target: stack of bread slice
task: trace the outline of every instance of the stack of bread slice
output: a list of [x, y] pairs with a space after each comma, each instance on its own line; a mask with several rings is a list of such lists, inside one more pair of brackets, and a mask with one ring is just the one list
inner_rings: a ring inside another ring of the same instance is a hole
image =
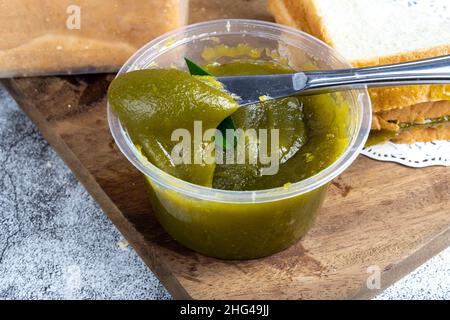
[[[269, 0], [269, 9], [278, 23], [298, 28], [322, 40], [336, 49], [355, 67], [363, 67], [402, 62], [450, 54], [450, 22], [444, 18], [421, 12], [413, 7], [408, 7], [391, 0]], [[438, 140], [450, 140], [450, 84], [446, 85], [428, 85], [379, 88], [369, 90], [373, 107], [372, 142], [391, 140], [397, 143], [411, 143]]]
[[109, 72], [118, 70], [127, 59], [146, 43], [159, 35], [186, 24], [188, 11], [188, 0], [140, 0], [136, 1], [122, 0], [40, 0], [0, 0], [0, 77], [96, 72]]

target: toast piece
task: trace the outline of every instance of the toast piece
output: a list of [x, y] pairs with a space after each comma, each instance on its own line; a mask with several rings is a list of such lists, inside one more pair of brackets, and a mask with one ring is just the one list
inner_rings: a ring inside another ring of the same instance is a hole
[[449, 122], [441, 124], [430, 126], [416, 127], [405, 130], [400, 131], [392, 141], [399, 144], [410, 144], [418, 142], [429, 142], [439, 140], [448, 140], [450, 136], [450, 123]]
[[[372, 124], [372, 129], [377, 130], [388, 129], [396, 131], [401, 124], [424, 124], [428, 122], [432, 119], [442, 119], [450, 115], [450, 101], [439, 101], [435, 102], [427, 102], [399, 109], [394, 109], [374, 114], [374, 120]], [[386, 122], [392, 125], [396, 124], [396, 127], [386, 127], [385, 122]]]
[[187, 20], [187, 0], [79, 0], [0, 0], [0, 77], [6, 77], [22, 75], [55, 74], [59, 73], [115, 71], [139, 48], [153, 38], [185, 24]]
[[[414, 9], [406, 7], [389, 0], [269, 0], [269, 9], [277, 22], [301, 29], [324, 41], [338, 50], [354, 67], [361, 67], [402, 62], [450, 54], [450, 28], [448, 28], [448, 21], [443, 18], [425, 14]], [[373, 107], [374, 115], [373, 129], [397, 131], [401, 137], [396, 140], [398, 142], [428, 140], [433, 136], [449, 140], [448, 130], [436, 130], [439, 134], [430, 134], [432, 126], [400, 129], [403, 120], [414, 117], [414, 123], [432, 122], [438, 118], [450, 115], [449, 109], [450, 99], [450, 85], [420, 85], [369, 89]], [[410, 130], [415, 132], [405, 139]], [[419, 133], [423, 130], [424, 134]]]

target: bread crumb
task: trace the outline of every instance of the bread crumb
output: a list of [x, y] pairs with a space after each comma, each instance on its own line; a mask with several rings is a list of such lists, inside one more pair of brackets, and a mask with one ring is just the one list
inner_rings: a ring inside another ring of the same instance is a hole
[[125, 239], [121, 239], [117, 244], [119, 248], [123, 250], [124, 249], [125, 249], [129, 246], [129, 242]]

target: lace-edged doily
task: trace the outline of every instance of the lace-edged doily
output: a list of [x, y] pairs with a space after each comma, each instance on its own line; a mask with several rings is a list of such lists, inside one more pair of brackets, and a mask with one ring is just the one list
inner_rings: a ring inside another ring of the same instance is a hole
[[371, 158], [382, 161], [396, 162], [407, 166], [419, 168], [421, 167], [436, 166], [450, 166], [450, 140], [448, 141], [438, 141], [426, 143], [418, 143], [409, 145], [407, 144], [395, 144], [391, 142], [366, 148], [362, 152], [362, 154]]

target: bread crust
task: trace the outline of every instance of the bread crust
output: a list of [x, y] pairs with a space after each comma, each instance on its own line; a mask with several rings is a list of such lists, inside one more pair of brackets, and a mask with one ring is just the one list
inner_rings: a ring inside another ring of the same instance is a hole
[[[62, 36], [46, 36], [35, 39], [23, 46], [4, 51], [0, 51], [0, 67], [3, 76], [12, 76], [20, 74], [22, 76], [28, 76], [40, 74], [50, 74], [65, 70], [89, 72], [89, 68], [96, 72], [112, 72], [122, 65], [136, 50], [136, 48], [128, 44], [120, 42], [115, 43], [80, 37]], [[51, 48], [61, 47], [61, 50], [47, 50], [40, 54], [35, 54], [46, 47]], [[82, 49], [88, 45], [88, 50]]]
[[395, 131], [399, 129], [398, 125], [390, 123], [389, 121], [395, 121], [398, 123], [410, 123], [423, 124], [428, 119], [438, 119], [446, 116], [450, 116], [450, 101], [443, 100], [443, 101], [421, 103], [400, 109], [396, 109], [375, 113], [373, 116], [372, 130], [379, 130], [383, 129]]
[[[272, 14], [275, 18], [278, 23], [292, 27], [300, 29], [306, 32], [311, 34], [312, 32], [308, 25], [304, 13], [302, 5], [301, 7], [302, 2], [292, 2], [291, 5], [293, 7], [298, 6], [298, 8], [292, 12], [289, 12], [286, 5], [281, 1], [278, 0], [274, 1], [268, 0], [268, 9]], [[276, 11], [277, 15], [274, 14]]]
[[434, 102], [444, 100], [450, 101], [450, 85], [422, 85], [418, 86], [400, 86], [396, 87], [374, 88], [368, 90], [371, 98], [373, 108], [373, 112], [379, 112], [397, 109], [401, 109], [408, 106], [429, 102]]
[[400, 144], [412, 144], [418, 142], [429, 142], [439, 140], [450, 140], [450, 123], [446, 123], [442, 124], [428, 127], [423, 127], [413, 128], [400, 132], [398, 136], [391, 141]]
[[300, 1], [296, 0], [268, 0], [268, 8], [274, 17], [276, 22], [296, 28], [308, 33], [320, 39], [330, 45], [333, 46], [331, 39], [325, 28], [321, 18], [313, 1], [307, 0]]

